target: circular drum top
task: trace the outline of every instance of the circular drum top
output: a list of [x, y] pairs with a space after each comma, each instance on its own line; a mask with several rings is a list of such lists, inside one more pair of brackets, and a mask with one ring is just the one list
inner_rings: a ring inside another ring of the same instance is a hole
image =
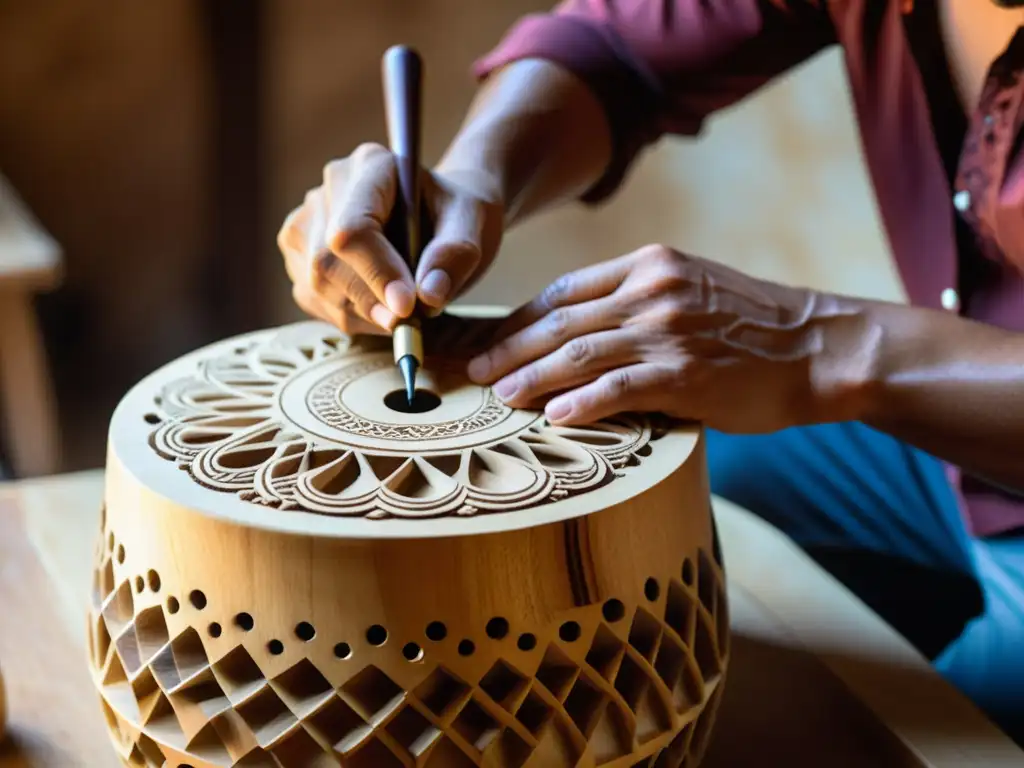
[[241, 336], [203, 348], [156, 371], [133, 388], [117, 407], [110, 429], [111, 448], [119, 463], [145, 487], [175, 503], [218, 518], [276, 531], [354, 538], [447, 536], [510, 530], [575, 517], [625, 501], [660, 482], [690, 457], [700, 431], [694, 427], [673, 427], [657, 416], [625, 415], [584, 427], [552, 427], [539, 412], [508, 408], [487, 388], [471, 384], [462, 374], [422, 371], [418, 383], [423, 391], [412, 409], [406, 407], [401, 380], [389, 348], [350, 339], [324, 323], [307, 322]]

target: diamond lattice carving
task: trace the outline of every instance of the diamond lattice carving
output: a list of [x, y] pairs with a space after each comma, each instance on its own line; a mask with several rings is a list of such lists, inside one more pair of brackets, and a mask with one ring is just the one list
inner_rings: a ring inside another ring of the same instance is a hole
[[90, 624], [90, 659], [112, 737], [125, 765], [141, 768], [170, 765], [311, 768], [340, 765], [361, 768], [405, 768], [595, 766], [612, 768], [696, 766], [702, 756], [719, 701], [727, 657], [728, 620], [721, 567], [713, 553], [683, 564], [679, 577], [665, 579], [655, 598], [611, 612], [591, 605], [569, 612], [560, 628], [535, 627], [534, 636], [546, 639], [529, 656], [515, 660], [487, 647], [488, 637], [480, 637], [478, 652], [492, 654], [479, 679], [468, 679], [456, 665], [417, 657], [418, 683], [403, 688], [388, 670], [412, 663], [397, 650], [389, 663], [361, 663], [357, 656], [346, 661], [350, 673], [339, 683], [307, 657], [268, 677], [268, 657], [239, 641], [212, 664], [200, 631], [190, 625], [174, 632], [162, 605], [146, 605], [132, 596], [133, 576], [102, 587], [116, 549], [108, 545], [98, 554]]

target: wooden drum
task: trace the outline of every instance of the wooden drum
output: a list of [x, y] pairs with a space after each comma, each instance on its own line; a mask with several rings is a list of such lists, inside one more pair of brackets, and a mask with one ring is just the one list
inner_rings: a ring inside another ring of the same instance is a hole
[[126, 765], [153, 768], [259, 767], [458, 768], [697, 766], [711, 729], [727, 665], [729, 637], [725, 585], [713, 529], [701, 430], [645, 416], [622, 416], [583, 428], [554, 428], [537, 412], [508, 409], [490, 392], [454, 374], [421, 373], [421, 387], [437, 395], [427, 411], [411, 413], [391, 394], [402, 387], [389, 350], [354, 340], [321, 323], [303, 323], [235, 338], [204, 348], [153, 373], [129, 392], [114, 414], [110, 432], [104, 515], [91, 600], [90, 663], [112, 738]]

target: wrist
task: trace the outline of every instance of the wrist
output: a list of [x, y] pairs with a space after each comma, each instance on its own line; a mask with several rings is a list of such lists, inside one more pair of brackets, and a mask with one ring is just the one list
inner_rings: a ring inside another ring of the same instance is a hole
[[872, 303], [830, 295], [820, 295], [818, 303], [821, 308], [810, 325], [813, 336], [810, 372], [810, 401], [812, 405], [811, 423], [833, 423], [845, 421], [864, 421], [876, 410], [884, 387], [887, 332], [884, 316]]

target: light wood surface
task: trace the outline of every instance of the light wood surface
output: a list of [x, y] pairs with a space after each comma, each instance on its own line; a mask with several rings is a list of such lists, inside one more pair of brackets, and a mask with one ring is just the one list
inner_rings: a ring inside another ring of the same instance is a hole
[[[943, 682], [917, 654], [874, 614], [773, 529], [734, 506], [716, 499], [716, 517], [724, 547], [733, 629], [732, 664], [716, 728], [704, 766], [730, 768], [747, 766], [885, 768], [999, 768], [1024, 765], [1024, 755], [971, 705]], [[0, 603], [6, 607], [0, 629], [0, 661], [7, 677], [12, 739], [0, 756], [0, 768], [84, 766], [102, 768], [118, 767], [87, 673], [83, 585], [89, 582], [103, 487], [102, 473], [92, 472], [0, 486], [0, 553]]]
[[0, 416], [6, 448], [16, 475], [23, 477], [47, 474], [57, 471], [59, 459], [59, 437], [56, 421], [56, 404], [49, 372], [44, 341], [32, 304], [34, 293], [54, 289], [61, 277], [61, 255], [58, 246], [31, 214], [7, 181], [0, 175]]
[[325, 323], [307, 322], [234, 337], [198, 350], [155, 371], [126, 393], [111, 422], [103, 525], [91, 599], [89, 654], [113, 738], [128, 763], [170, 761], [200, 768], [278, 763], [283, 768], [343, 763], [351, 768], [629, 768], [667, 752], [664, 767], [698, 766], [712, 728], [728, 666], [728, 610], [710, 510], [701, 428], [653, 414], [627, 414], [572, 428], [552, 425], [537, 411], [509, 408], [490, 389], [469, 382], [462, 366], [432, 365], [420, 374], [422, 409], [410, 408], [387, 340], [348, 337]]

